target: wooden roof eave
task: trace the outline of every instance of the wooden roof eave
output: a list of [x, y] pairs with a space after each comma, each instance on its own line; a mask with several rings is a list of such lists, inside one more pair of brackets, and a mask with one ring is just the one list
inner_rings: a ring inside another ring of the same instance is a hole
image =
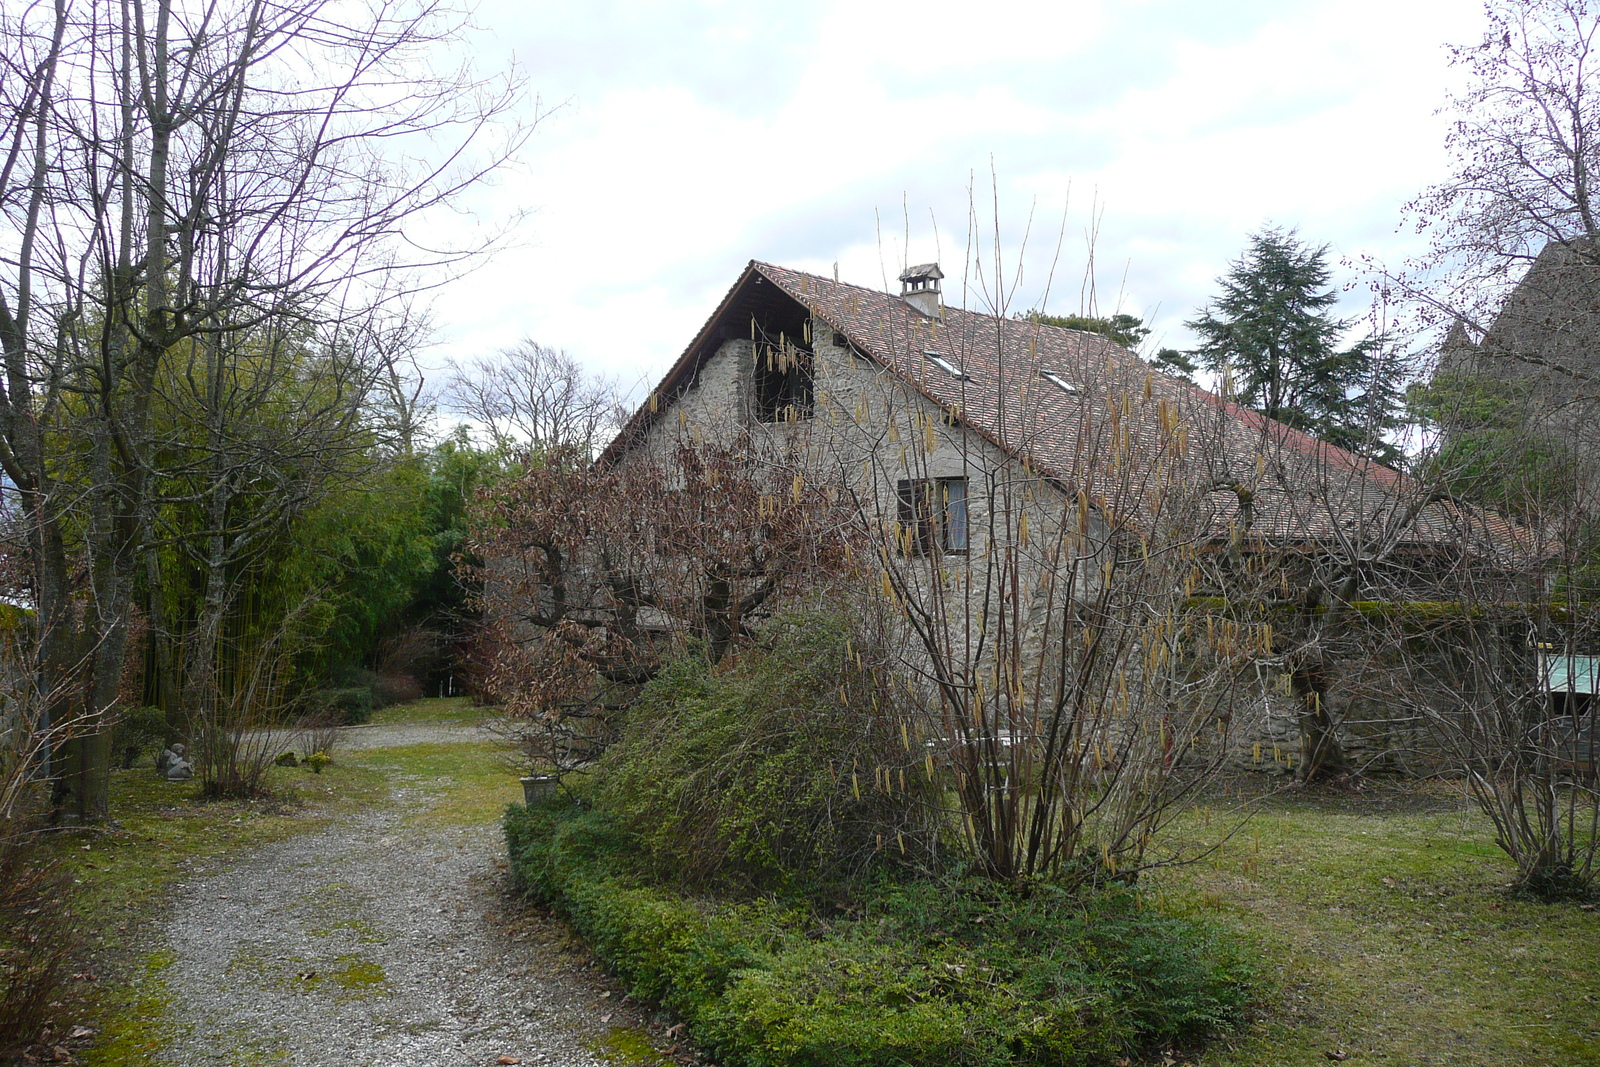
[[[665, 414], [666, 409], [692, 380], [706, 358], [715, 353], [705, 351], [710, 341], [716, 337], [723, 320], [752, 276], [758, 276], [770, 284], [776, 284], [756, 270], [756, 264], [753, 259], [747, 265], [681, 355], [612, 441], [607, 445], [595, 462], [597, 467], [606, 467], [615, 463], [644, 437], [651, 425]], [[790, 296], [782, 286], [776, 287]]]

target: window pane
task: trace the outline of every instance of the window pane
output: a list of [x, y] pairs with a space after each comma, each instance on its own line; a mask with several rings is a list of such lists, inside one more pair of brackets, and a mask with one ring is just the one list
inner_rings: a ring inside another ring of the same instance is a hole
[[902, 553], [914, 555], [926, 554], [931, 548], [932, 518], [928, 493], [928, 483], [915, 480], [901, 480], [898, 484], [898, 516], [900, 524], [900, 549]]
[[963, 478], [941, 479], [944, 501], [944, 548], [953, 551], [967, 551], [968, 544], [967, 481]]
[[1600, 657], [1556, 654], [1547, 657], [1545, 661], [1546, 686], [1550, 691], [1589, 694], [1596, 694], [1600, 689], [1596, 682], [1600, 677]]

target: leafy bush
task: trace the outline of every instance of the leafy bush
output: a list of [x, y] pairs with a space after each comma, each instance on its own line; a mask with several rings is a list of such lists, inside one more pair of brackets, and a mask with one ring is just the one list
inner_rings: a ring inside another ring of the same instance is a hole
[[358, 725], [370, 720], [373, 709], [373, 696], [371, 688], [364, 686], [353, 686], [343, 688], [318, 690], [308, 699], [315, 715], [334, 719], [346, 725]]
[[688, 886], [740, 891], [822, 891], [859, 877], [880, 859], [927, 864], [935, 856], [937, 795], [883, 673], [871, 670], [873, 658], [842, 618], [821, 612], [780, 618], [765, 628], [766, 647], [744, 650], [713, 669], [703, 656], [692, 654], [668, 665], [632, 706], [621, 740], [608, 751], [596, 773], [596, 805], [617, 817], [650, 859], [657, 876]]
[[1150, 908], [1131, 890], [1085, 894], [1047, 885], [1003, 887], [989, 881], [877, 883], [859, 895], [861, 910], [845, 920], [771, 902], [715, 903], [691, 899], [652, 885], [637, 864], [638, 842], [607, 815], [555, 802], [508, 811], [506, 827], [514, 875], [524, 893], [561, 911], [638, 996], [660, 1001], [695, 1026], [697, 1039], [728, 1067], [900, 1067], [1105, 1064], [1142, 1049], [1193, 1041], [1238, 1023], [1251, 985], [1249, 971], [1212, 929]]
[[413, 675], [403, 672], [384, 672], [375, 674], [371, 688], [373, 693], [374, 705], [377, 708], [412, 702], [421, 698], [423, 694], [421, 686]]
[[152, 706], [141, 706], [125, 710], [115, 724], [113, 731], [113, 748], [120, 760], [123, 769], [131, 769], [143, 753], [158, 744], [166, 744], [176, 739], [177, 735], [170, 726], [163, 710]]

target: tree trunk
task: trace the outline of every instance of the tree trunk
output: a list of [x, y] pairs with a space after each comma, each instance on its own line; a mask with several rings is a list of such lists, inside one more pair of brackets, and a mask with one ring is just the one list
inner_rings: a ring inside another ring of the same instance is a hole
[[1325, 684], [1322, 688], [1311, 687], [1304, 695], [1305, 705], [1299, 720], [1302, 748], [1299, 772], [1302, 780], [1308, 783], [1329, 780], [1349, 774], [1353, 768], [1337, 735], [1337, 722], [1329, 710]]
[[147, 587], [147, 611], [150, 627], [149, 650], [146, 671], [145, 701], [159, 707], [170, 719], [180, 708], [175, 688], [177, 667], [172, 640], [173, 629], [168, 608], [161, 553], [155, 542], [153, 523], [147, 515], [144, 522], [143, 535], [145, 546], [145, 579]]
[[[1338, 723], [1327, 696], [1331, 686], [1328, 641], [1339, 636], [1354, 616], [1348, 605], [1359, 587], [1359, 567], [1352, 564], [1320, 623], [1313, 621], [1311, 651], [1291, 676], [1292, 689], [1304, 702], [1298, 725], [1301, 738], [1301, 759], [1298, 772], [1302, 781], [1310, 783], [1328, 780], [1350, 774], [1353, 768], [1338, 736]], [[1314, 582], [1308, 589], [1305, 605], [1308, 616], [1314, 620], [1325, 594], [1320, 586]]]
[[192, 731], [200, 741], [199, 773], [209, 789], [228, 776], [233, 751], [222, 735], [229, 725], [222, 722], [219, 680], [217, 676], [217, 653], [228, 602], [227, 574], [229, 550], [225, 529], [231, 494], [220, 456], [220, 438], [213, 428], [209, 436], [214, 449], [214, 469], [206, 507], [206, 521], [209, 529], [203, 566], [205, 577], [204, 593], [191, 630], [184, 638], [183, 707]]

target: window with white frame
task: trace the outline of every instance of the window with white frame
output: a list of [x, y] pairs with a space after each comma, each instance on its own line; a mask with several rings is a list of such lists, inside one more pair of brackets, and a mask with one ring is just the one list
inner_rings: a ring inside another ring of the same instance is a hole
[[924, 351], [925, 359], [941, 370], [958, 380], [970, 380], [970, 376], [957, 364], [947, 356], [941, 353], [933, 351]]
[[1075, 396], [1080, 394], [1081, 390], [1064, 376], [1055, 370], [1042, 370], [1039, 374], [1068, 394]]

